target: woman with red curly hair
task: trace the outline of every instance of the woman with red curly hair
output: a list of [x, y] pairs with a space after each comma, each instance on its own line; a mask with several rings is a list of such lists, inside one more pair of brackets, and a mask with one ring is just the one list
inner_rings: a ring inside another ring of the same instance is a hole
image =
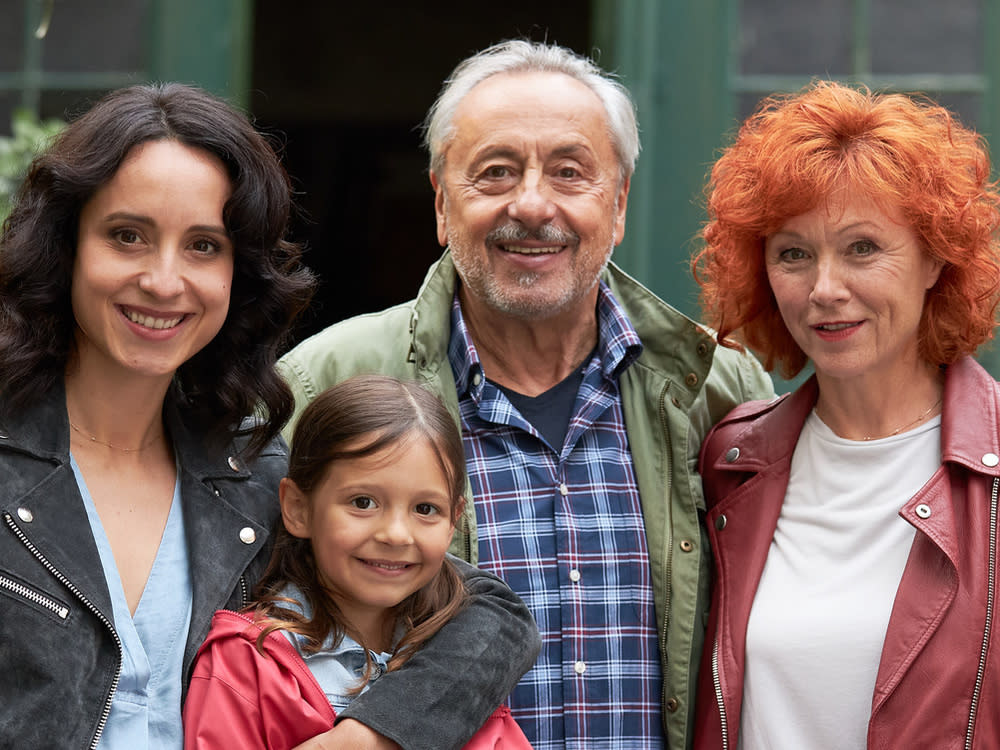
[[730, 346], [748, 345], [772, 369], [792, 378], [810, 362], [816, 373], [786, 398], [740, 406], [710, 432], [699, 457], [717, 576], [696, 709], [696, 748], [1000, 748], [1000, 585], [997, 524], [1000, 489], [1000, 386], [971, 357], [993, 335], [1000, 292], [1000, 201], [983, 140], [931, 101], [817, 82], [796, 95], [769, 97], [746, 122], [711, 171], [704, 247], [693, 262], [708, 318]]

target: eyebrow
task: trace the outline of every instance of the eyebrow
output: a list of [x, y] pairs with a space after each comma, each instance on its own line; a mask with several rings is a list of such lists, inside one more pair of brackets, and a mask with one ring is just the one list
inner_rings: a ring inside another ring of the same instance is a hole
[[[129, 221], [150, 226], [155, 226], [156, 222], [151, 217], [144, 215], [121, 211], [116, 211], [105, 216], [103, 220], [106, 223], [122, 220]], [[229, 233], [225, 226], [217, 225], [200, 224], [189, 227], [187, 231], [193, 231], [222, 234], [228, 236]]]

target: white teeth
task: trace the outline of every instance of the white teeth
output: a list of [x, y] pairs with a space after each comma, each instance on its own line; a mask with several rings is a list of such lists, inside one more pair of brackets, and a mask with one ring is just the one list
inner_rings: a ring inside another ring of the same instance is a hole
[[509, 252], [521, 254], [546, 254], [557, 253], [562, 249], [561, 246], [537, 247], [528, 247], [513, 245], [504, 245], [503, 248]]
[[822, 324], [817, 327], [823, 330], [834, 331], [842, 330], [848, 328], [852, 327], [856, 324], [852, 323], [842, 323], [838, 324]]
[[372, 561], [367, 561], [368, 564], [374, 567], [390, 570], [397, 570], [406, 568], [409, 564], [405, 563], [391, 564]]
[[124, 313], [129, 320], [137, 324], [147, 328], [159, 330], [171, 328], [179, 324], [184, 316], [169, 318], [157, 318], [125, 309]]

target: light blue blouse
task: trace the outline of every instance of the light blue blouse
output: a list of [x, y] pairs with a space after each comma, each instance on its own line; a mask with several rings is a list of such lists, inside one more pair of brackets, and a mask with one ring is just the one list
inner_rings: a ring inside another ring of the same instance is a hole
[[71, 463], [87, 511], [92, 533], [99, 551], [112, 602], [114, 627], [122, 643], [123, 659], [118, 686], [112, 700], [111, 712], [98, 747], [107, 750], [133, 750], [138, 747], [153, 750], [182, 750], [183, 732], [181, 717], [181, 687], [184, 651], [192, 613], [192, 589], [180, 491], [179, 467], [170, 511], [155, 560], [134, 617], [130, 614], [116, 563], [106, 534], [78, 465], [71, 455]]
[[[307, 638], [283, 629], [284, 634], [300, 654], [326, 695], [331, 705], [338, 714], [360, 693], [348, 695], [349, 691], [358, 685], [365, 669], [365, 649], [353, 639], [345, 634], [339, 644], [334, 646], [332, 636], [328, 635], [321, 650], [313, 654], [306, 654], [302, 651]], [[368, 651], [374, 662], [374, 668], [369, 682], [360, 692], [366, 691], [371, 683], [385, 673], [391, 654]], [[304, 616], [311, 617], [311, 610], [300, 591], [295, 585], [288, 585], [282, 590], [281, 595], [295, 600]], [[290, 608], [291, 604], [281, 603]]]

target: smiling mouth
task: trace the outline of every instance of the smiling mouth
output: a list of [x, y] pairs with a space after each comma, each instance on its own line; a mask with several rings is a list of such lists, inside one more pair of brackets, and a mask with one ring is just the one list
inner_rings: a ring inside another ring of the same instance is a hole
[[402, 570], [411, 567], [412, 563], [402, 562], [395, 563], [386, 561], [379, 561], [363, 559], [362, 561], [367, 565], [378, 568], [388, 570]]
[[847, 323], [842, 323], [820, 324], [813, 326], [814, 329], [824, 331], [841, 331], [853, 327], [860, 326], [860, 322], [851, 322]]
[[136, 324], [154, 330], [162, 330], [172, 328], [178, 325], [184, 319], [184, 315], [167, 318], [160, 318], [140, 313], [126, 308], [122, 308], [123, 313], [127, 319]]
[[497, 245], [502, 251], [516, 254], [529, 255], [554, 254], [561, 252], [565, 246], [561, 245], [556, 246], [534, 247], [530, 247], [515, 245]]

